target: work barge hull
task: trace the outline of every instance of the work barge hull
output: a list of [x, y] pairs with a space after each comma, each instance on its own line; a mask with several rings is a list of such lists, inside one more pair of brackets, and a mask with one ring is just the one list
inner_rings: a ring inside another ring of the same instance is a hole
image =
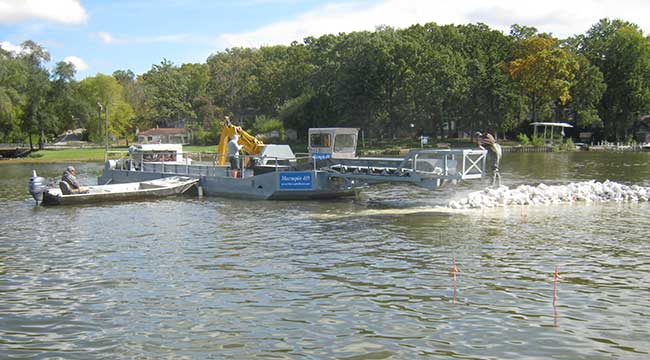
[[344, 158], [324, 157], [318, 154], [311, 154], [291, 159], [265, 158], [262, 165], [254, 165], [259, 159], [242, 157], [242, 164], [249, 163], [236, 177], [229, 165], [218, 165], [216, 159], [209, 159], [209, 155], [200, 156], [178, 152], [172, 161], [146, 160], [142, 153], [130, 154], [117, 160], [106, 160], [102, 174], [98, 179], [98, 184], [139, 182], [175, 176], [187, 176], [199, 179], [199, 193], [208, 196], [263, 200], [293, 200], [328, 199], [354, 196], [366, 186], [382, 183], [410, 184], [431, 189], [465, 180], [479, 179], [484, 175], [486, 151], [470, 149], [428, 149], [424, 150], [412, 150], [403, 158]]

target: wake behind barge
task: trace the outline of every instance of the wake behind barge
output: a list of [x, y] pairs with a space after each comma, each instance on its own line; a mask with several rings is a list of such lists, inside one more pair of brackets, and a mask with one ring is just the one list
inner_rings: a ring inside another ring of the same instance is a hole
[[[407, 183], [431, 189], [447, 184], [464, 180], [479, 179], [484, 175], [486, 151], [471, 149], [412, 150], [403, 158], [361, 158], [355, 156], [359, 129], [339, 128], [309, 129], [309, 154], [294, 154], [288, 145], [265, 145], [257, 142], [255, 153], [241, 156], [242, 171], [236, 175], [222, 159], [226, 154], [189, 154], [182, 151], [181, 145], [171, 144], [155, 144], [132, 147], [127, 155], [115, 160], [106, 160], [102, 175], [98, 179], [98, 184], [137, 182], [175, 176], [189, 176], [199, 179], [199, 192], [208, 196], [271, 200], [323, 199], [353, 196], [366, 186], [379, 183]], [[242, 135], [239, 142], [245, 147], [249, 135], [238, 127], [232, 127]]]

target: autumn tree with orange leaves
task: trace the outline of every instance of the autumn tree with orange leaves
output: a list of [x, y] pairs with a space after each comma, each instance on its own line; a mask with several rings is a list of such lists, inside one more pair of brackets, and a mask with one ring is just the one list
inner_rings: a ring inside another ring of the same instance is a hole
[[516, 48], [513, 54], [513, 59], [505, 64], [508, 74], [518, 85], [520, 89], [528, 98], [533, 121], [537, 121], [541, 104], [555, 102], [557, 106], [563, 105], [571, 99], [570, 92], [575, 75], [579, 68], [577, 59], [572, 53], [560, 47], [558, 40], [546, 34], [542, 34], [517, 40]]

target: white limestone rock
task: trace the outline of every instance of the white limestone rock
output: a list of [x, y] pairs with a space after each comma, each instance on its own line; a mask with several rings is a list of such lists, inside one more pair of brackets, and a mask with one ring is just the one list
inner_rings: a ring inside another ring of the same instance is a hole
[[636, 185], [629, 186], [611, 181], [597, 182], [592, 180], [583, 182], [571, 183], [567, 185], [547, 185], [542, 183], [536, 186], [522, 185], [512, 189], [505, 186], [494, 188], [487, 188], [481, 191], [472, 192], [465, 198], [448, 202], [448, 207], [454, 209], [463, 209], [505, 207], [515, 205], [547, 205], [578, 202], [605, 202], [609, 201], [620, 202], [628, 202], [649, 201], [650, 195], [650, 188]]

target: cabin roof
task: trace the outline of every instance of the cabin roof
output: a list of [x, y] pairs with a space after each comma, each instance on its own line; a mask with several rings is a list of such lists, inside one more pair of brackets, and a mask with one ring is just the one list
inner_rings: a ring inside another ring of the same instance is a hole
[[187, 134], [187, 130], [184, 128], [153, 128], [141, 132], [137, 135], [147, 136], [158, 135], [183, 135]]
[[133, 147], [134, 152], [135, 151], [170, 151], [181, 152], [182, 150], [182, 145], [180, 144], [140, 144], [138, 145]]
[[573, 125], [567, 124], [569, 123], [557, 122], [533, 122], [529, 125], [536, 126], [547, 126], [558, 127], [573, 128]]

